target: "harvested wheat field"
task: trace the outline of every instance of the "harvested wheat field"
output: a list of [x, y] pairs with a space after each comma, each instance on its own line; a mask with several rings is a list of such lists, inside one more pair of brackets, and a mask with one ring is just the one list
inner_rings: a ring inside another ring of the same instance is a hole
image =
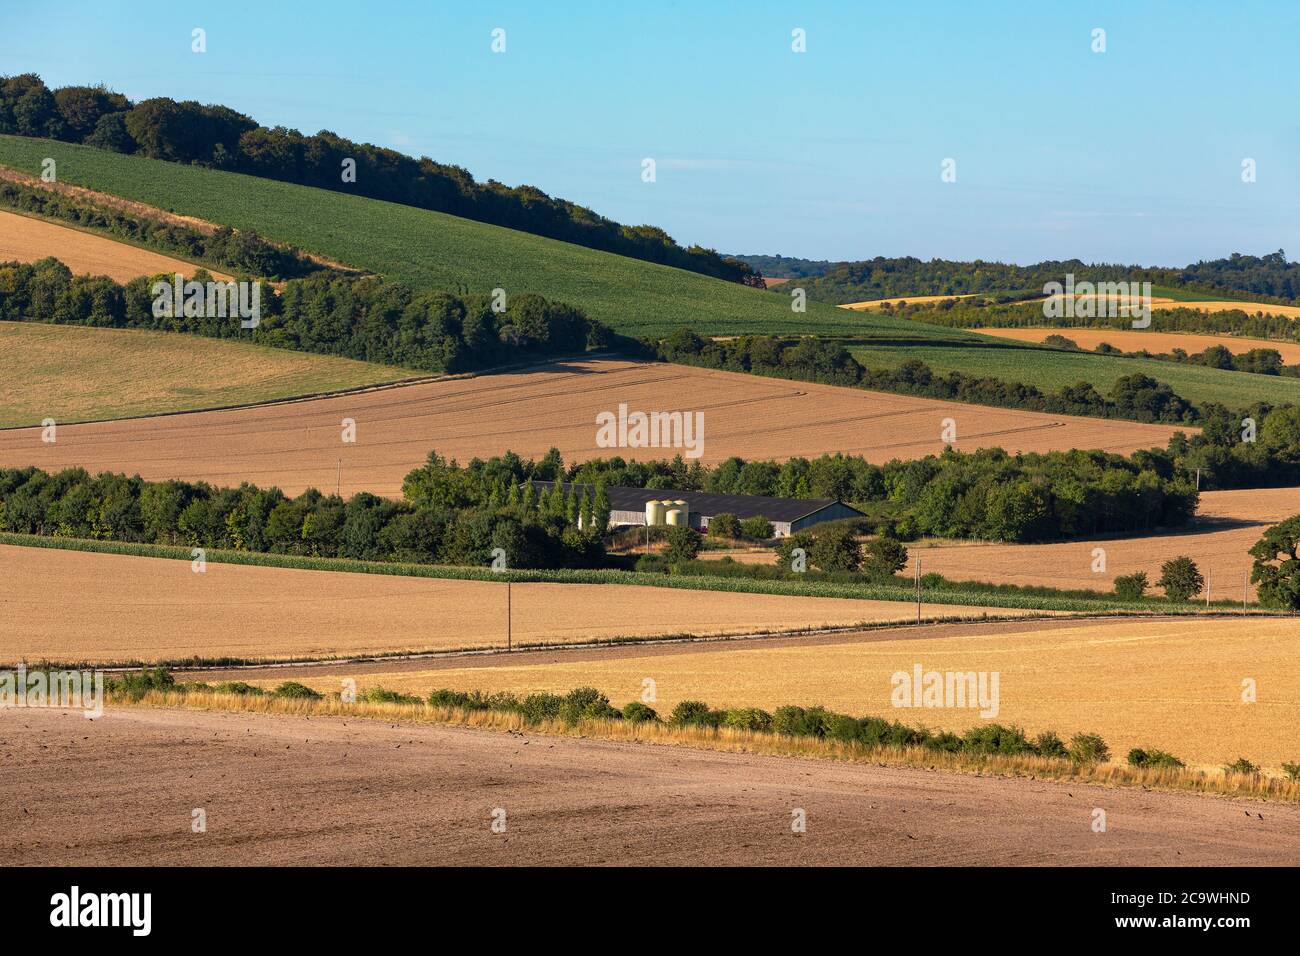
[[32, 425], [51, 417], [57, 422], [90, 421], [259, 402], [305, 394], [360, 387], [412, 378], [410, 370], [336, 357], [311, 354], [205, 337], [140, 330], [0, 322], [0, 428]]
[[[0, 852], [9, 865], [200, 865], [597, 865], [899, 865], [1007, 864], [1284, 865], [1300, 861], [1300, 807], [1244, 803], [1262, 815], [1244, 814], [1242, 801], [1047, 781], [1035, 782], [910, 769], [398, 722], [112, 707], [100, 721], [63, 711], [32, 710], [4, 730], [8, 783], [0, 794]], [[175, 823], [201, 796], [209, 810], [209, 832], [201, 838]], [[1089, 810], [1104, 805], [1111, 823], [1103, 839], [1090, 830]], [[509, 837], [491, 832], [491, 807], [509, 808]], [[808, 832], [791, 834], [791, 806], [807, 809]]]
[[[932, 728], [960, 731], [988, 721], [1018, 725], [1033, 733], [1052, 728], [1065, 738], [1079, 731], [1100, 733], [1120, 761], [1132, 746], [1161, 747], [1193, 766], [1217, 767], [1242, 755], [1275, 772], [1283, 762], [1300, 760], [1300, 621], [1274, 618], [1250, 619], [1159, 619], [950, 627], [939, 637], [913, 637], [905, 630], [862, 635], [661, 648], [626, 648], [608, 653], [553, 651], [462, 664], [448, 660], [426, 670], [366, 665], [364, 676], [343, 670], [300, 671], [293, 677], [329, 693], [339, 690], [343, 677], [354, 676], [360, 688], [377, 686], [422, 695], [437, 687], [528, 693], [596, 686], [617, 706], [639, 699], [646, 679], [654, 680], [657, 710], [663, 715], [684, 699], [703, 700], [713, 707], [820, 705], [854, 715], [872, 714]], [[925, 670], [999, 673], [998, 713], [985, 719], [975, 708], [893, 708], [891, 676], [900, 670], [910, 674], [918, 662]], [[1242, 680], [1256, 680], [1258, 702], [1242, 703]], [[286, 677], [262, 672], [245, 680], [273, 686]]]
[[[296, 494], [307, 488], [399, 496], [403, 477], [432, 451], [463, 462], [512, 450], [525, 457], [541, 458], [554, 445], [568, 462], [618, 454], [643, 459], [671, 458], [680, 448], [615, 449], [598, 447], [596, 419], [601, 412], [679, 410], [704, 414], [703, 463], [716, 463], [730, 456], [780, 459], [837, 452], [861, 454], [876, 462], [941, 453], [943, 419], [956, 419], [960, 449], [999, 446], [1013, 452], [1095, 447], [1122, 453], [1165, 444], [1178, 428], [991, 408], [665, 364], [594, 358], [547, 364], [525, 371], [414, 385], [398, 389], [237, 410], [61, 428], [57, 443], [43, 443], [39, 428], [0, 433], [0, 466], [74, 467], [140, 474], [149, 479], [179, 478], [232, 486], [246, 481]], [[346, 417], [356, 421], [356, 443], [343, 444], [341, 424]]]
[[[504, 583], [208, 563], [205, 573], [194, 573], [188, 561], [0, 545], [0, 616], [6, 621], [0, 664], [26, 659], [65, 662], [153, 662], [192, 658], [283, 659], [506, 646], [506, 589]], [[621, 585], [518, 583], [511, 587], [514, 644], [585, 642], [604, 638], [682, 634], [717, 635], [915, 619], [911, 603], [701, 591]], [[1007, 609], [925, 605], [926, 617], [1014, 617], [1025, 612]]]
[[[179, 272], [189, 277], [199, 268], [193, 263], [173, 258], [126, 243], [42, 220], [0, 210], [0, 262], [11, 261], [33, 262], [51, 256], [58, 258], [76, 274], [103, 275], [123, 284], [139, 276]], [[209, 270], [215, 278], [230, 279], [227, 275]]]
[[1073, 341], [1085, 350], [1093, 350], [1103, 342], [1127, 352], [1144, 350], [1154, 353], [1168, 353], [1175, 349], [1182, 349], [1190, 354], [1196, 354], [1214, 346], [1222, 346], [1234, 354], [1242, 354], [1255, 349], [1273, 349], [1279, 352], [1287, 365], [1300, 363], [1300, 343], [1249, 338], [1227, 335], [1209, 335], [1185, 333], [1079, 328], [980, 328], [973, 331], [992, 336], [1030, 343], [1040, 343], [1050, 335], [1060, 335]]
[[852, 310], [866, 310], [877, 309], [885, 305], [916, 304], [926, 304], [970, 297], [976, 294], [965, 294], [953, 295], [930, 295], [912, 296], [863, 301], [844, 304], [840, 307]]
[[[1184, 554], [1192, 558], [1208, 578], [1212, 599], [1241, 600], [1252, 559], [1247, 552], [1269, 526], [1300, 511], [1300, 488], [1287, 488], [1202, 492], [1198, 515], [1185, 529], [1154, 535], [1023, 545], [968, 542], [909, 548], [921, 558], [923, 572], [936, 572], [952, 579], [1110, 591], [1115, 577], [1145, 570], [1153, 586], [1160, 575], [1160, 564]], [[1092, 572], [1093, 551], [1098, 548], [1105, 549], [1105, 572]], [[1247, 589], [1250, 600], [1256, 599], [1253, 586]]]

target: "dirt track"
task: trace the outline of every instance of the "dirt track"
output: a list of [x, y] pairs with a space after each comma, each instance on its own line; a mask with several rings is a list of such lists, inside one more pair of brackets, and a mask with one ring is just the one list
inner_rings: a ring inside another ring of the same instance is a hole
[[[0, 798], [0, 853], [9, 864], [333, 864], [482, 864], [923, 865], [946, 864], [1199, 865], [1300, 863], [1300, 807], [1029, 780], [1013, 780], [568, 738], [355, 720], [113, 709], [97, 722], [60, 711], [6, 712], [0, 719], [0, 748], [10, 772]], [[497, 807], [506, 812], [506, 833], [493, 833], [489, 824]], [[1107, 811], [1107, 832], [1092, 832], [1093, 808]], [[792, 810], [806, 811], [807, 833], [792, 833]], [[195, 807], [206, 811], [206, 833], [190, 832]]]
[[[0, 466], [75, 467], [139, 474], [148, 479], [179, 478], [229, 486], [246, 481], [296, 494], [308, 487], [349, 495], [362, 491], [397, 497], [405, 474], [424, 463], [430, 450], [463, 462], [509, 451], [539, 459], [553, 445], [571, 462], [617, 454], [642, 460], [673, 458], [682, 448], [605, 448], [597, 445], [597, 415], [627, 405], [629, 411], [698, 411], [704, 417], [703, 463], [717, 463], [732, 455], [772, 460], [839, 452], [862, 454], [875, 463], [941, 453], [944, 418], [958, 422], [961, 450], [998, 446], [1012, 452], [1095, 447], [1122, 453], [1167, 444], [1174, 427], [1007, 410], [657, 363], [591, 359], [553, 363], [528, 370], [294, 403], [219, 412], [60, 427], [57, 443], [43, 443], [40, 428], [0, 432]], [[342, 420], [356, 420], [356, 443], [342, 442]]]

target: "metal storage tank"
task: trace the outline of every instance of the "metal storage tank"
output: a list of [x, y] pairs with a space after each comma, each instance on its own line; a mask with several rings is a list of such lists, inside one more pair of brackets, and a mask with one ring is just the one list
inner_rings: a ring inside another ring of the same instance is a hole
[[646, 501], [645, 510], [646, 526], [656, 526], [664, 524], [664, 502], [656, 500]]
[[672, 502], [673, 507], [680, 511], [680, 524], [689, 526], [689, 506], [687, 502], [679, 499]]
[[667, 525], [672, 526], [680, 525], [685, 523], [683, 512], [678, 509], [674, 508], [667, 511], [665, 516]]

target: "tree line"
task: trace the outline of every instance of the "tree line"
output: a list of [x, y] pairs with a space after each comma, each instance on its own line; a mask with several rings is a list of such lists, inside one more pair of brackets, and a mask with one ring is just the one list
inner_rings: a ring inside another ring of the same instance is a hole
[[405, 500], [396, 501], [361, 492], [347, 499], [310, 489], [295, 497], [246, 483], [236, 487], [214, 487], [204, 482], [156, 481], [110, 473], [92, 475], [77, 467], [50, 474], [35, 467], [0, 469], [0, 530], [24, 534], [373, 561], [489, 566], [498, 547], [511, 568], [597, 567], [604, 561], [602, 539], [594, 530], [608, 522], [609, 500], [602, 487], [581, 496], [558, 488], [541, 494], [519, 471], [508, 481], [509, 467], [480, 462], [463, 470], [431, 453], [426, 465], [407, 476]]
[[1080, 260], [1046, 261], [1025, 266], [979, 260], [966, 262], [936, 259], [926, 261], [913, 257], [878, 257], [868, 260], [831, 264], [822, 274], [799, 279], [809, 298], [838, 304], [876, 299], [912, 296], [983, 294], [995, 298], [1021, 292], [1041, 294], [1046, 282], [1063, 282], [1066, 274], [1074, 274], [1076, 281], [1148, 281], [1156, 285], [1178, 287], [1215, 297], [1226, 292], [1261, 302], [1288, 303], [1300, 297], [1300, 264], [1288, 262], [1283, 251], [1260, 258], [1234, 253], [1228, 258], [1198, 262], [1185, 268], [1149, 267], [1129, 264], [1085, 263]]
[[165, 253], [203, 262], [238, 273], [275, 279], [301, 277], [330, 268], [315, 262], [295, 248], [271, 243], [252, 231], [236, 231], [225, 225], [209, 232], [159, 218], [140, 215], [92, 202], [85, 198], [0, 180], [0, 204], [15, 210], [69, 223], [79, 227], [107, 233]]
[[1175, 393], [1169, 386], [1140, 373], [1119, 377], [1106, 398], [1086, 380], [1047, 394], [1031, 385], [953, 371], [941, 376], [920, 360], [908, 360], [894, 368], [871, 369], [862, 365], [848, 350], [836, 342], [809, 337], [791, 341], [777, 336], [745, 336], [718, 342], [683, 328], [662, 340], [645, 344], [648, 350], [662, 361], [978, 404], [1051, 413], [1125, 419], [1143, 422], [1194, 423], [1200, 416], [1193, 404]]
[[[492, 179], [480, 184], [465, 168], [349, 140], [325, 129], [312, 136], [281, 126], [269, 128], [228, 107], [160, 97], [134, 102], [101, 86], [71, 86], [50, 90], [36, 73], [0, 78], [0, 133], [57, 139], [128, 154], [234, 171], [424, 208], [746, 284], [762, 286], [761, 276], [746, 264], [697, 245], [682, 247], [663, 230], [649, 225], [625, 226], [578, 204], [550, 196], [532, 185], [509, 187]], [[355, 176], [344, 182], [344, 160], [355, 162]]]
[[[433, 371], [456, 372], [605, 347], [613, 340], [611, 331], [576, 308], [529, 293], [506, 296], [502, 312], [491, 297], [433, 292], [417, 293], [407, 285], [380, 277], [322, 273], [284, 282], [276, 294], [263, 294], [260, 324], [252, 329], [241, 328], [239, 318], [219, 317], [206, 308], [203, 315], [155, 316], [153, 285], [158, 280], [173, 282], [174, 276], [139, 277], [122, 285], [107, 277], [76, 276], [60, 261], [49, 257], [34, 263], [0, 262], [0, 321], [30, 321], [192, 333], [217, 338], [236, 338], [258, 344]], [[212, 276], [200, 268], [192, 281], [206, 283]]]

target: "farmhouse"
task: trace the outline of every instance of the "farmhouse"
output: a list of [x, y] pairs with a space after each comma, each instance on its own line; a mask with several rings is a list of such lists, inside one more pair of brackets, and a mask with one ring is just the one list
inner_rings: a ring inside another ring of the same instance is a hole
[[[764, 517], [773, 524], [775, 537], [783, 537], [821, 522], [862, 516], [861, 512], [835, 499], [802, 499], [708, 493], [691, 491], [621, 487], [606, 487], [611, 506], [610, 527], [685, 524], [700, 531], [706, 531], [712, 518], [719, 514], [729, 513], [739, 518]], [[595, 487], [565, 484], [565, 491], [586, 490], [594, 496]], [[553, 482], [533, 481], [539, 492], [551, 489]]]

